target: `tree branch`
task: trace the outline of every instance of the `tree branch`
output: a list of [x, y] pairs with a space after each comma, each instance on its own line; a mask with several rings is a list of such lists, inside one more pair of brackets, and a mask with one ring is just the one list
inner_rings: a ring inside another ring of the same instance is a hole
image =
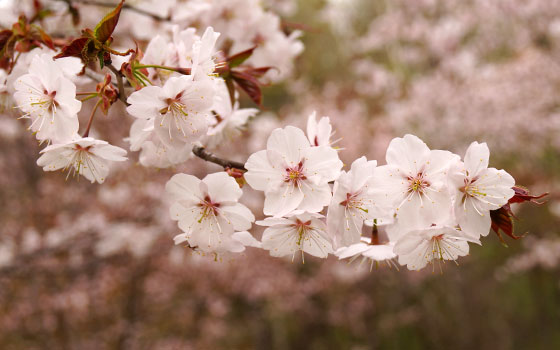
[[127, 102], [127, 97], [124, 88], [123, 78], [123, 74], [118, 70], [111, 64], [106, 65], [106, 67], [108, 67], [115, 76], [117, 80], [118, 94], [119, 99], [127, 106], [131, 105]]
[[[136, 13], [150, 17], [157, 21], [170, 21], [172, 16], [163, 17], [145, 10], [135, 7], [125, 3], [122, 8], [129, 10]], [[99, 1], [89, 0], [75, 0], [70, 2], [72, 2], [80, 4], [97, 6], [104, 7], [113, 8], [117, 5], [115, 3]]]
[[204, 147], [200, 146], [194, 146], [192, 150], [193, 154], [200, 158], [204, 160], [221, 166], [225, 168], [233, 168], [238, 169], [243, 171], [247, 171], [243, 163], [235, 161], [223, 159], [216, 156], [211, 153], [206, 151]]

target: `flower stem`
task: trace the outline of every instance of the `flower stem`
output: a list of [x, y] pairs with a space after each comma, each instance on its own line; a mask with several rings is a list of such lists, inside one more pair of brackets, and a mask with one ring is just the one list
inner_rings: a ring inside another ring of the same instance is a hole
[[379, 239], [377, 223], [377, 219], [374, 219], [373, 222], [372, 230], [371, 235], [371, 245], [378, 245], [379, 243]]
[[159, 65], [135, 65], [134, 68], [135, 70], [140, 69], [147, 68], [151, 68], [167, 70], [177, 72], [181, 74], [190, 75], [191, 71], [191, 68], [171, 67]]
[[88, 137], [90, 129], [92, 125], [96, 110], [102, 102], [102, 99], [99, 99], [97, 103], [95, 105], [90, 115], [86, 129], [82, 137], [84, 137], [82, 138]]

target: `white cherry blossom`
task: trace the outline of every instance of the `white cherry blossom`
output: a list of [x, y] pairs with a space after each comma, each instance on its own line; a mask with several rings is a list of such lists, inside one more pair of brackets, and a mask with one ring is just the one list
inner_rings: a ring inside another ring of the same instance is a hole
[[457, 162], [450, 172], [450, 182], [454, 192], [454, 211], [456, 219], [463, 231], [476, 237], [481, 235], [486, 236], [489, 232], [491, 224], [490, 210], [500, 209], [515, 194], [512, 188], [515, 184], [513, 177], [505, 171], [492, 168], [488, 168], [489, 156], [489, 150], [486, 143], [473, 142], [467, 150], [463, 162]]
[[261, 221], [257, 221], [256, 224], [269, 227], [263, 232], [262, 243], [262, 248], [270, 251], [270, 255], [279, 257], [292, 255], [293, 260], [297, 252], [301, 250], [302, 258], [304, 252], [317, 257], [326, 258], [328, 254], [333, 252], [331, 239], [327, 233], [325, 224], [321, 219], [324, 217], [320, 214], [298, 211], [284, 218], [267, 218]]
[[216, 113], [213, 117], [214, 120], [209, 128], [205, 143], [206, 147], [211, 148], [215, 148], [228, 142], [241, 135], [242, 130], [244, 129], [250, 118], [254, 117], [260, 110], [253, 108], [246, 108], [240, 109], [237, 99], [238, 94], [236, 91], [234, 105], [232, 106], [228, 90], [225, 82], [220, 81], [217, 87], [214, 103], [212, 110]]
[[139, 160], [140, 164], [146, 167], [166, 168], [184, 162], [192, 157], [192, 146], [186, 143], [183, 147], [177, 148], [171, 148], [162, 143], [158, 136], [154, 133], [154, 119], [136, 119], [133, 123], [130, 130], [130, 136], [124, 140], [130, 142], [130, 151], [140, 151]]
[[372, 183], [372, 192], [378, 205], [386, 205], [395, 209], [397, 219], [393, 231], [397, 234], [391, 239], [398, 239], [400, 235], [411, 230], [430, 226], [431, 224], [443, 222], [450, 216], [452, 207], [451, 198], [447, 185], [447, 175], [449, 167], [460, 158], [448, 151], [430, 150], [426, 144], [416, 136], [406, 135], [402, 138], [394, 138], [388, 147], [386, 155], [387, 165], [376, 168]]
[[335, 253], [339, 260], [348, 259], [350, 263], [361, 257], [360, 265], [369, 260], [370, 262], [370, 271], [372, 270], [374, 265], [377, 266], [382, 263], [384, 263], [388, 266], [398, 268], [394, 260], [398, 256], [393, 252], [394, 246], [394, 242], [388, 242], [384, 244], [371, 244], [371, 239], [366, 237], [362, 237], [358, 242], [345, 247], [338, 248]]
[[183, 232], [174, 238], [176, 245], [187, 241], [190, 246], [205, 252], [222, 252], [226, 251], [239, 252], [245, 249], [242, 237], [233, 237], [234, 233], [248, 230], [255, 219], [249, 208], [237, 202], [243, 193], [235, 180], [224, 172], [219, 172], [208, 175], [202, 180], [188, 174], [175, 174], [166, 185], [166, 191], [172, 199], [173, 203], [170, 209], [170, 213], [173, 220], [177, 220], [179, 227]]
[[104, 183], [110, 169], [110, 162], [127, 160], [125, 150], [119, 147], [114, 146], [105, 141], [87, 137], [83, 138], [76, 135], [72, 140], [64, 143], [50, 145], [41, 151], [42, 156], [37, 160], [37, 164], [42, 167], [44, 171], [55, 171], [61, 169], [68, 172], [68, 176], [72, 173], [75, 175], [81, 175], [93, 182]]
[[140, 119], [154, 119], [154, 132], [167, 147], [174, 148], [181, 148], [187, 143], [195, 141], [207, 132], [209, 120], [209, 113], [213, 102], [214, 92], [214, 85], [208, 81], [193, 81], [191, 76], [182, 76], [168, 79], [163, 87], [149, 86], [133, 93], [128, 99], [129, 105], [126, 110], [133, 116]]
[[480, 244], [479, 241], [452, 227], [448, 226], [431, 226], [429, 228], [411, 231], [399, 239], [395, 244], [394, 251], [398, 256], [398, 262], [402, 265], [407, 265], [408, 269], [413, 270], [419, 270], [435, 260], [439, 262], [446, 260], [453, 260], [455, 263], [459, 256], [466, 256], [469, 251], [469, 247], [468, 242]]
[[216, 67], [215, 62], [216, 51], [215, 46], [220, 34], [214, 31], [212, 27], [208, 27], [205, 31], [202, 37], [193, 44], [193, 48], [192, 69], [191, 73], [196, 80], [201, 80], [206, 79], [212, 76]]
[[266, 215], [283, 216], [296, 209], [312, 212], [320, 212], [322, 208], [330, 203], [331, 193], [329, 182], [334, 180], [338, 177], [342, 164], [335, 150], [328, 146], [312, 147], [302, 130], [288, 125], [283, 129], [277, 129], [273, 131], [267, 142], [267, 149], [255, 153], [250, 156], [245, 165], [248, 170], [245, 175], [246, 182], [256, 190], [265, 191], [265, 201], [263, 210]]
[[322, 117], [317, 123], [315, 110], [308, 118], [307, 127], [307, 136], [311, 145], [314, 146], [331, 146], [334, 142], [330, 141], [333, 135], [332, 127], [329, 117]]
[[392, 216], [392, 210], [388, 207], [383, 208], [378, 206], [374, 201], [371, 195], [370, 183], [373, 176], [377, 163], [376, 161], [367, 161], [366, 157], [361, 157], [352, 163], [350, 171], [346, 172], [342, 171], [340, 176], [334, 183], [332, 199], [328, 209], [327, 221], [328, 231], [333, 237], [333, 245], [335, 249], [342, 246], [348, 246], [360, 241], [364, 221], [376, 219], [379, 224], [384, 223], [385, 219]]
[[63, 72], [48, 54], [43, 54], [34, 57], [29, 68], [29, 73], [18, 78], [14, 84], [15, 89], [14, 98], [19, 108], [25, 113], [23, 117], [33, 120], [29, 128], [35, 133], [38, 140], [68, 141], [78, 131], [79, 125], [77, 114], [81, 108], [81, 102], [76, 99], [76, 87], [73, 82], [66, 78]]

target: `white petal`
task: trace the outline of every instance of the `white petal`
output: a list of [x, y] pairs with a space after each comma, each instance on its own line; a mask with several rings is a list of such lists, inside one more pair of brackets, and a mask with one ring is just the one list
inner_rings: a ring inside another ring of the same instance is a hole
[[303, 200], [304, 196], [303, 192], [289, 184], [285, 184], [285, 185], [274, 191], [265, 192], [265, 202], [263, 211], [265, 215], [280, 216], [284, 216], [297, 208]]
[[320, 146], [305, 149], [302, 153], [304, 157], [304, 172], [306, 176], [311, 177], [319, 176], [324, 183], [335, 180], [339, 175], [343, 165], [338, 156], [338, 152], [329, 146]]
[[275, 129], [271, 134], [267, 142], [267, 149], [278, 152], [282, 157], [285, 163], [290, 166], [295, 166], [303, 159], [302, 151], [310, 147], [309, 142], [301, 129], [292, 126], [288, 126], [283, 129]]
[[251, 228], [251, 223], [255, 221], [255, 218], [251, 211], [245, 206], [237, 202], [235, 205], [224, 206], [220, 208], [220, 214], [224, 216], [228, 222], [232, 224], [235, 230], [243, 231]]
[[218, 172], [207, 175], [202, 181], [208, 186], [208, 194], [213, 202], [217, 203], [226, 202], [237, 202], [243, 193], [239, 186], [233, 177], [224, 172]]
[[[245, 166], [248, 171], [245, 173], [244, 177], [247, 182], [253, 189], [263, 191], [275, 189], [277, 185], [283, 182], [283, 177], [281, 171], [284, 170], [275, 168], [269, 163], [266, 149], [252, 154], [246, 162]], [[277, 157], [280, 157], [279, 153]]]
[[201, 200], [203, 196], [200, 190], [200, 184], [201, 180], [194, 176], [186, 174], [176, 174], [168, 181], [165, 188], [167, 193], [175, 200], [183, 199], [191, 201], [197, 203]]
[[328, 183], [318, 186], [311, 184], [307, 181], [303, 180], [301, 187], [301, 191], [303, 194], [303, 198], [300, 203], [297, 207], [297, 209], [310, 212], [320, 212], [323, 208], [325, 206], [329, 204], [332, 196], [330, 186]]
[[478, 175], [480, 171], [488, 168], [489, 156], [489, 151], [488, 147], [486, 143], [479, 143], [475, 141], [469, 147], [466, 152], [464, 159], [465, 167], [468, 172], [468, 176], [472, 178], [473, 177]]
[[416, 174], [420, 171], [420, 166], [424, 164], [429, 157], [430, 153], [430, 150], [424, 142], [414, 135], [407, 134], [402, 138], [394, 138], [390, 143], [387, 149], [386, 158], [387, 164], [395, 166], [401, 169], [408, 174]]

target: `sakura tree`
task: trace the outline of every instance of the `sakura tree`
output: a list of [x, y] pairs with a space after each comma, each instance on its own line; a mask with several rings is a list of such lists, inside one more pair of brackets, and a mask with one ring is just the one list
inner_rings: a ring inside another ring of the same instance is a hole
[[[21, 15], [10, 28], [0, 32], [0, 91], [5, 95], [4, 104], [14, 106], [34, 136], [44, 146], [36, 162], [45, 171], [64, 171], [66, 177], [83, 177], [102, 186], [117, 162], [126, 164], [131, 172], [136, 171], [125, 149], [112, 145], [116, 140], [105, 140], [89, 135], [97, 123], [108, 123], [99, 118], [120, 103], [134, 120], [125, 141], [142, 167], [167, 168], [191, 162], [194, 157], [219, 165], [224, 169], [201, 178], [180, 172], [169, 179], [162, 195], [170, 199], [169, 218], [178, 222], [175, 243], [218, 260], [251, 248], [267, 250], [272, 257], [303, 257], [307, 254], [320, 258], [361, 259], [370, 263], [416, 270], [467, 255], [471, 243], [479, 244], [492, 228], [503, 241], [502, 233], [514, 238], [511, 204], [540, 199], [518, 184], [508, 172], [489, 167], [490, 153], [486, 143], [472, 142], [462, 157], [447, 150], [432, 150], [419, 137], [409, 134], [393, 139], [386, 150], [385, 165], [365, 155], [345, 166], [338, 155], [344, 151], [344, 140], [336, 140], [329, 117], [307, 116], [307, 131], [290, 125], [274, 129], [267, 138], [266, 148], [251, 154], [244, 163], [218, 156], [218, 147], [237, 142], [247, 124], [264, 109], [262, 86], [276, 84], [289, 78], [293, 62], [302, 50], [301, 31], [283, 28], [278, 17], [258, 6], [258, 0], [162, 2], [166, 16], [144, 10], [140, 4], [122, 1], [111, 8], [105, 3], [92, 3], [105, 10], [93, 28], [84, 27], [79, 36], [69, 36], [48, 28], [54, 5], [62, 18], [80, 25], [80, 1], [59, 1], [34, 1], [26, 15]], [[119, 33], [119, 18], [124, 10], [159, 21], [153, 33], [142, 29], [143, 21], [131, 22]], [[263, 194], [262, 212], [253, 213], [243, 202], [243, 189], [249, 187]], [[86, 123], [81, 123], [78, 116], [87, 100], [95, 101]], [[131, 43], [123, 39], [127, 31], [139, 33], [146, 42]], [[261, 240], [256, 238], [254, 225], [265, 227]], [[241, 107], [247, 99], [253, 102], [250, 107]]]

